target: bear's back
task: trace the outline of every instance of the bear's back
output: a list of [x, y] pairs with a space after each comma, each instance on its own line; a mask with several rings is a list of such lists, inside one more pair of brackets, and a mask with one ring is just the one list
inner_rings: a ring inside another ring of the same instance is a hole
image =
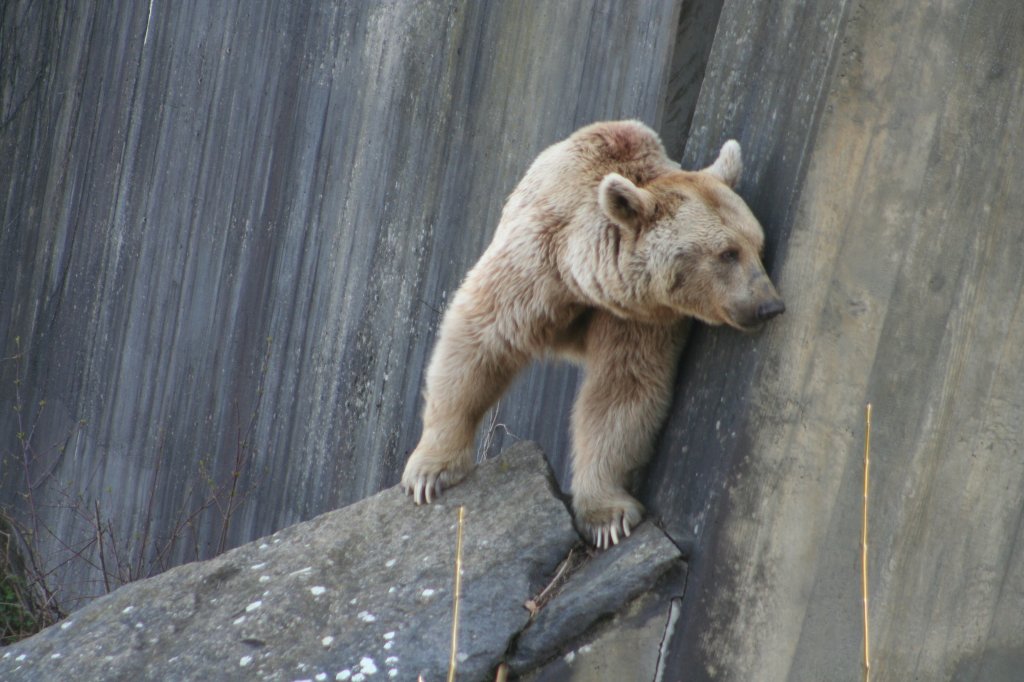
[[639, 184], [645, 184], [655, 177], [678, 167], [668, 159], [659, 137], [651, 128], [636, 120], [626, 120], [595, 123], [580, 129], [566, 140], [568, 151], [581, 166], [593, 170], [598, 182], [609, 172], [616, 172]]
[[596, 122], [578, 130], [571, 136], [545, 149], [535, 160], [508, 199], [503, 221], [529, 216], [536, 217], [539, 211], [545, 214], [545, 223], [570, 221], [598, 214], [597, 187], [608, 173], [619, 173], [642, 187], [656, 178], [679, 170], [679, 164], [669, 159], [657, 134], [639, 120]]

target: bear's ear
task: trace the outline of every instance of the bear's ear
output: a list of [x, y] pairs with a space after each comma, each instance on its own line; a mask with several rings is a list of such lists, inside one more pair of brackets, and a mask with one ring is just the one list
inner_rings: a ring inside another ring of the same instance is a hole
[[742, 170], [742, 161], [740, 144], [735, 140], [728, 140], [723, 146], [717, 159], [712, 165], [704, 170], [718, 179], [731, 188], [735, 188], [739, 181]]
[[634, 227], [639, 223], [644, 221], [654, 213], [655, 203], [653, 196], [648, 191], [637, 186], [628, 179], [616, 173], [611, 173], [604, 177], [598, 188], [598, 199], [600, 207], [609, 219], [623, 226]]

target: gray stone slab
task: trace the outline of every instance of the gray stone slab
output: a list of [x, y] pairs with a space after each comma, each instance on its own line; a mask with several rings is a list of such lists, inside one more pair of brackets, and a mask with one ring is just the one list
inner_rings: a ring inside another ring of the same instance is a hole
[[680, 567], [682, 562], [679, 550], [661, 530], [648, 522], [638, 527], [631, 537], [606, 551], [595, 554], [573, 573], [551, 601], [541, 609], [536, 617], [518, 638], [512, 654], [508, 661], [513, 671], [525, 672], [552, 657], [569, 642], [585, 633], [598, 621], [615, 615], [629, 602], [650, 589], [669, 570]]
[[661, 581], [667, 583], [642, 594], [613, 617], [600, 624], [592, 631], [561, 651], [558, 657], [522, 676], [523, 682], [606, 682], [610, 680], [637, 680], [656, 682], [664, 682], [672, 631], [678, 626], [685, 576], [683, 570], [680, 575]]
[[459, 679], [477, 680], [489, 677], [514, 636], [529, 620], [523, 603], [543, 585], [579, 538], [563, 501], [556, 495], [544, 455], [532, 444], [520, 444], [477, 469], [464, 483], [450, 490], [437, 505], [417, 507], [396, 488], [244, 546], [213, 560], [181, 566], [154, 578], [130, 584], [76, 612], [71, 618], [0, 653], [0, 680], [174, 680], [417, 679], [437, 680], [446, 677], [450, 655], [457, 506], [465, 506], [458, 668]]

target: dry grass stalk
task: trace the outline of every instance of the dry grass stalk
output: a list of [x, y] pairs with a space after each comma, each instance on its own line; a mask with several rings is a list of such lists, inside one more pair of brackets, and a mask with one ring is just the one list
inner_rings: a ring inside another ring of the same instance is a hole
[[463, 530], [464, 520], [464, 506], [460, 505], [458, 509], [455, 569], [455, 578], [453, 602], [453, 612], [451, 642], [451, 649], [449, 663], [448, 682], [454, 682], [457, 662], [458, 636], [458, 631], [461, 589], [462, 559]]
[[863, 505], [861, 554], [863, 611], [864, 669], [864, 682], [870, 681], [869, 617], [868, 588], [868, 513], [869, 491], [870, 449], [871, 423], [872, 406], [869, 402], [866, 407], [866, 416], [864, 458]]
[[565, 583], [574, 570], [580, 566], [582, 562], [579, 558], [577, 548], [572, 548], [566, 558], [559, 565], [554, 576], [545, 588], [536, 596], [526, 601], [523, 606], [529, 611], [532, 619], [553, 598]]

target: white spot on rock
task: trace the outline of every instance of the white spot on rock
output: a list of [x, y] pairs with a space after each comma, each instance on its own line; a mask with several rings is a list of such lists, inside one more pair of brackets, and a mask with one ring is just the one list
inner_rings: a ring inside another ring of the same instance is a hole
[[310, 588], [310, 592], [315, 596], [323, 595], [326, 591], [326, 588], [323, 586], [315, 586]]
[[376, 618], [375, 616], [366, 611], [362, 611], [357, 614], [358, 618], [364, 622], [370, 623], [375, 622]]
[[240, 658], [239, 661], [239, 667], [245, 667], [249, 666], [252, 662], [253, 658], [247, 655]]
[[258, 547], [258, 549], [263, 550], [270, 548], [268, 547], [270, 546], [266, 543], [261, 543]]
[[21, 655], [17, 656], [15, 660], [18, 662], [24, 661], [26, 658], [26, 654], [19, 654]]
[[352, 677], [352, 681], [355, 682], [364, 682], [365, 678], [364, 674], [360, 672], [356, 672]]
[[389, 641], [385, 643], [383, 647], [385, 650], [389, 650], [393, 647], [394, 643], [393, 641]]
[[245, 610], [247, 613], [252, 612], [258, 609], [262, 606], [262, 600], [257, 600], [245, 606]]
[[323, 682], [328, 679], [327, 678], [327, 674], [325, 673], [320, 673], [315, 676], [315, 680], [319, 682]]
[[398, 589], [394, 586], [391, 586], [388, 591], [389, 594], [395, 593], [397, 590]]
[[393, 558], [393, 559], [388, 560], [384, 565], [388, 568], [394, 567], [397, 562], [397, 560]]
[[397, 663], [399, 661], [398, 657], [394, 656], [390, 656], [385, 659], [385, 664], [389, 665], [393, 665]]
[[345, 681], [351, 679], [351, 671], [348, 669], [346, 669], [341, 671], [336, 674], [335, 679], [339, 681]]
[[568, 652], [564, 657], [564, 659], [567, 664], [571, 664], [575, 658], [576, 654], [575, 652]]
[[70, 627], [74, 624], [74, 620], [68, 620], [64, 622], [63, 622], [60, 627], [63, 631]]
[[388, 676], [391, 678], [396, 678], [399, 672], [397, 668], [391, 668], [388, 672]]
[[266, 562], [260, 562], [262, 563], [258, 563], [251, 566], [251, 570], [259, 570], [266, 566]]
[[261, 583], [265, 583], [270, 581], [271, 577], [267, 575], [264, 575], [260, 576], [259, 581]]
[[295, 576], [313, 571], [311, 565], [306, 567], [293, 571], [288, 576]]
[[246, 619], [247, 618], [243, 615], [234, 620], [233, 623], [235, 625], [239, 625], [243, 623]]
[[61, 658], [61, 654], [58, 652], [51, 655], [51, 659], [57, 659]]
[[430, 588], [428, 588], [423, 590], [421, 594], [423, 598], [429, 598], [435, 594], [435, 590]]
[[383, 634], [383, 638], [386, 640], [393, 640], [396, 634], [394, 631], [390, 631]]
[[134, 610], [134, 606], [128, 605], [130, 606], [125, 607], [122, 611], [123, 614], [127, 614]]
[[322, 646], [327, 647], [331, 646], [334, 640], [334, 636], [326, 636], [321, 640]]
[[363, 657], [360, 661], [360, 672], [367, 675], [372, 675], [378, 672], [375, 662], [371, 657]]

